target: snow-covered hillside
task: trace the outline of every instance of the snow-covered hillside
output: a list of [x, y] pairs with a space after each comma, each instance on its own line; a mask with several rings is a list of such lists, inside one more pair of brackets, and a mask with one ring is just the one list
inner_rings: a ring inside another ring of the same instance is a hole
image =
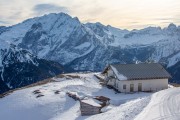
[[[88, 74], [69, 74], [73, 77], [54, 78], [55, 82], [50, 83], [43, 85], [25, 89], [19, 90], [12, 93], [12, 94], [0, 99], [0, 108], [4, 110], [0, 112], [1, 119], [10, 120], [14, 119], [15, 120], [45, 120], [72, 120], [76, 119], [80, 120], [87, 119], [93, 119], [91, 120], [97, 119], [101, 120], [107, 118], [115, 116], [119, 112], [120, 114], [115, 119], [127, 118], [132, 119], [141, 111], [143, 107], [147, 105], [149, 98], [150, 93], [123, 94], [117, 94], [112, 90], [101, 86], [98, 81], [94, 76], [93, 72]], [[66, 92], [76, 92], [82, 96], [92, 96], [90, 97], [101, 95], [111, 98], [111, 104], [108, 108], [108, 112], [97, 115], [87, 117], [83, 117], [80, 115], [79, 102], [74, 100], [66, 95]], [[34, 91], [39, 89], [40, 93], [36, 94], [35, 95]], [[39, 95], [45, 95], [41, 97], [36, 97]], [[55, 94], [56, 91], [59, 91], [59, 94]], [[128, 104], [124, 102], [129, 101]], [[134, 115], [130, 115], [131, 112]], [[142, 103], [143, 100], [143, 105]]]
[[[0, 99], [0, 107], [2, 110], [0, 113], [1, 119], [8, 120], [33, 120], [80, 120], [107, 120], [111, 119], [116, 120], [132, 120], [134, 119], [143, 120], [151, 115], [150, 113], [154, 113], [156, 110], [156, 114], [152, 117], [164, 118], [166, 116], [160, 116], [163, 114], [172, 115], [171, 119], [172, 118], [177, 118], [179, 114], [174, 114], [180, 112], [179, 106], [180, 100], [179, 102], [178, 96], [179, 88], [173, 88], [152, 94], [153, 93], [136, 93], [132, 94], [116, 93], [111, 89], [109, 89], [100, 85], [98, 79], [94, 78], [94, 73], [74, 73], [70, 74], [62, 75], [52, 78], [55, 81], [42, 85], [29, 88], [18, 90], [5, 97]], [[80, 97], [87, 96], [91, 97], [96, 96], [100, 96], [102, 95], [110, 98], [110, 105], [106, 108], [105, 108], [103, 113], [91, 116], [81, 116], [80, 109], [80, 105], [79, 101], [76, 101], [68, 96], [67, 96], [66, 92], [73, 92], [79, 95]], [[154, 106], [155, 103], [158, 106]]]
[[180, 118], [180, 93], [180, 88], [171, 88], [173, 89], [164, 90], [156, 93], [152, 95], [150, 102], [141, 113], [137, 116], [135, 120], [179, 120]]

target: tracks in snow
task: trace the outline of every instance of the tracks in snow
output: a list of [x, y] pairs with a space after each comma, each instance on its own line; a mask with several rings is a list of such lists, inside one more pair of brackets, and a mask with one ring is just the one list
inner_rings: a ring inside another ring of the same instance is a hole
[[151, 100], [148, 106], [144, 109], [142, 113], [141, 113], [135, 118], [138, 120], [145, 120], [143, 119], [150, 120], [179, 120], [180, 116], [180, 89], [178, 88], [173, 88], [165, 90], [156, 93], [153, 95]]

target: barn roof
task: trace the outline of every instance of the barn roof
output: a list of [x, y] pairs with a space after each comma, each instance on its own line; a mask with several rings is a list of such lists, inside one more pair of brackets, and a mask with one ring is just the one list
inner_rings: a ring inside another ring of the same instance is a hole
[[132, 80], [149, 79], [155, 79], [170, 78], [171, 76], [163, 67], [163, 66], [157, 63], [141, 63], [139, 64], [114, 64], [110, 65], [110, 66], [115, 74], [117, 76], [119, 80]]

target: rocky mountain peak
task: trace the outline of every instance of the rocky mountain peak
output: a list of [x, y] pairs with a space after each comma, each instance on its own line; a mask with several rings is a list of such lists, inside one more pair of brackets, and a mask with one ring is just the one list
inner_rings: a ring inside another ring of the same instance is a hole
[[2, 61], [1, 61], [3, 66], [8, 66], [8, 65], [20, 62], [24, 62], [31, 63], [37, 66], [38, 66], [38, 64], [36, 60], [37, 58], [29, 52], [20, 48], [19, 49], [16, 45], [10, 44], [10, 45], [9, 49], [7, 49], [1, 50], [1, 55]]

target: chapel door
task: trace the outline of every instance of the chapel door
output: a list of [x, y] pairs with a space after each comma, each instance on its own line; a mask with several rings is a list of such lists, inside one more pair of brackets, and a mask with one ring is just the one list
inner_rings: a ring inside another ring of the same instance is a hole
[[138, 83], [138, 91], [141, 92], [142, 90], [142, 83]]
[[134, 84], [130, 84], [130, 92], [134, 92]]

